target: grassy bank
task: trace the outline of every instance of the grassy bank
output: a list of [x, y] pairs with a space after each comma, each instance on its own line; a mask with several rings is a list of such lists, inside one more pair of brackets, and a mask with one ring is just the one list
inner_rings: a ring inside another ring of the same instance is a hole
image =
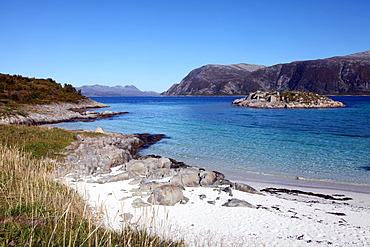
[[35, 127], [0, 125], [0, 246], [181, 246], [181, 244], [163, 241], [156, 237], [148, 236], [145, 232], [127, 228], [121, 233], [111, 231], [98, 225], [96, 219], [100, 215], [92, 215], [80, 197], [72, 190], [50, 178], [54, 168], [54, 164], [43, 161], [44, 157], [57, 157], [57, 153], [74, 140], [76, 133], [58, 129], [50, 129]]

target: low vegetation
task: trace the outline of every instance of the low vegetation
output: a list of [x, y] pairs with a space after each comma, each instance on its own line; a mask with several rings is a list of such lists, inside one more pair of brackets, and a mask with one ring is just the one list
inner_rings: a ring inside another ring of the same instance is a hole
[[311, 92], [292, 91], [284, 91], [286, 92], [282, 92], [280, 96], [283, 100], [284, 98], [286, 102], [293, 101], [297, 101], [309, 103], [307, 102], [314, 102], [320, 100], [330, 101], [330, 98]]
[[23, 104], [28, 103], [42, 104], [56, 102], [70, 102], [75, 103], [79, 100], [85, 98], [81, 93], [82, 92], [76, 90], [72, 85], [68, 84], [64, 84], [64, 86], [56, 82], [52, 79], [40, 79], [24, 77], [19, 75], [14, 75], [0, 74], [0, 102], [7, 104], [9, 102], [14, 102]]
[[86, 98], [86, 97], [82, 95], [80, 91], [76, 90], [71, 84], [65, 84], [63, 86], [52, 79], [40, 79], [24, 77], [19, 75], [14, 75], [0, 74], [0, 118], [17, 115], [27, 116], [27, 112], [23, 110], [25, 104], [48, 104], [58, 102], [63, 102], [76, 103], [80, 100]]
[[52, 172], [56, 165], [46, 161], [45, 157], [57, 157], [59, 152], [75, 138], [76, 133], [64, 130], [35, 127], [0, 125], [0, 246], [182, 246], [182, 243], [176, 243], [161, 240], [157, 237], [150, 236], [144, 231], [127, 228], [120, 233], [114, 232], [99, 225], [97, 220], [101, 215], [92, 215], [88, 207], [77, 194], [76, 192], [52, 179]]

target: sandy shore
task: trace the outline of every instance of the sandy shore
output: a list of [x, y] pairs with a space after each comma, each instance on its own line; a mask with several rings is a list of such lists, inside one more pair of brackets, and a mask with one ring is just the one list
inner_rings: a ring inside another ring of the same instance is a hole
[[[358, 192], [352, 189], [346, 190], [326, 187], [319, 184], [315, 186], [303, 182], [302, 186], [268, 182], [260, 179], [249, 180], [247, 184], [259, 190], [270, 187], [292, 189], [329, 195], [333, 195], [338, 198], [349, 197], [353, 199], [344, 201], [325, 199], [309, 195], [272, 194], [265, 192], [261, 195], [233, 190], [233, 195], [208, 187], [185, 187], [184, 195], [190, 199], [187, 204], [177, 204], [173, 206], [151, 206], [135, 208], [131, 205], [135, 199], [140, 198], [146, 202], [148, 196], [134, 196], [131, 190], [138, 187], [138, 185], [131, 185], [129, 180], [100, 184], [90, 182], [100, 178], [104, 175], [86, 177], [77, 181], [70, 179], [65, 180], [70, 186], [78, 190], [106, 226], [119, 230], [126, 224], [143, 227], [166, 238], [177, 240], [182, 238], [188, 246], [370, 246], [370, 191]], [[221, 206], [231, 198], [242, 199], [252, 204], [256, 208], [232, 207]], [[124, 214], [132, 214], [133, 218], [125, 221]], [[120, 167], [113, 169], [111, 174], [117, 173]]]

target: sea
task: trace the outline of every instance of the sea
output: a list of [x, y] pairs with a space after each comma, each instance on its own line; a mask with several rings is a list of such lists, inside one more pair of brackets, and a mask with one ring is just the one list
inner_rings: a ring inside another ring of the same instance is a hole
[[[175, 159], [192, 165], [222, 172], [227, 175], [240, 178], [256, 175], [265, 175], [271, 178], [302, 178], [307, 180], [370, 186], [370, 96], [337, 96], [331, 98], [342, 102], [347, 106], [343, 108], [311, 109], [258, 109], [234, 106], [231, 102], [239, 97], [96, 97], [92, 99], [109, 105], [111, 111], [124, 111], [129, 113], [91, 122], [65, 122], [52, 125], [66, 129], [82, 129], [95, 130], [98, 126], [107, 131], [118, 132], [125, 134], [139, 133], [164, 134], [165, 138], [146, 149], [140, 151], [141, 156], [152, 154]], [[107, 108], [95, 110], [104, 112]]]

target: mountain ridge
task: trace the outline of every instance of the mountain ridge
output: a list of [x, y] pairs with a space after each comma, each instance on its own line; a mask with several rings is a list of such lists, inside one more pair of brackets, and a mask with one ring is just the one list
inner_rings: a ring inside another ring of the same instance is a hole
[[298, 61], [267, 66], [246, 64], [252, 67], [252, 71], [245, 69], [237, 64], [229, 65], [206, 65], [191, 71], [180, 83], [172, 85], [168, 90], [162, 93], [162, 95], [244, 95], [258, 90], [271, 91], [287, 91], [296, 90], [327, 95], [370, 95], [370, 50], [343, 56], [338, 56], [322, 59]]
[[159, 93], [151, 91], [143, 91], [139, 90], [136, 86], [132, 85], [128, 85], [122, 86], [123, 85], [109, 86], [96, 84], [94, 85], [84, 85], [80, 87], [75, 87], [79, 90], [81, 90], [81, 92], [84, 96], [91, 97], [119, 97], [140, 96], [157, 96], [160, 94]]

